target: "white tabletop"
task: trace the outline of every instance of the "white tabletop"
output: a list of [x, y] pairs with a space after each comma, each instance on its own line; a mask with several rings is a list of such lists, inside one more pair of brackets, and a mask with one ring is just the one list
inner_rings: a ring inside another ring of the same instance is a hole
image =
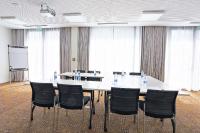
[[99, 90], [99, 89], [101, 82], [97, 81], [83, 81], [79, 80], [81, 81], [75, 80], [67, 80], [61, 79], [57, 81], [57, 83], [56, 83], [54, 81], [54, 87], [57, 87], [57, 84], [58, 82], [58, 84], [62, 84], [75, 85], [82, 85], [82, 88], [85, 90]]
[[99, 88], [100, 89], [108, 91], [112, 88], [111, 87], [128, 88], [132, 89], [137, 88], [139, 88], [141, 92], [147, 92], [147, 89], [160, 90], [179, 90], [176, 88], [171, 88], [165, 83], [150, 76], [147, 76], [147, 83], [143, 83], [141, 77], [139, 76], [133, 76], [127, 75], [125, 76], [118, 76], [117, 81], [118, 82], [114, 82], [114, 78], [107, 78], [103, 79], [102, 83]]
[[[85, 81], [69, 80], [65, 80], [61, 79], [57, 81], [57, 83], [64, 84], [81, 85], [82, 85], [83, 89], [86, 90], [95, 90], [110, 91], [111, 89], [111, 87], [128, 88], [132, 89], [137, 88], [139, 88], [142, 94], [143, 93], [147, 92], [147, 89], [162, 90], [180, 90], [176, 88], [171, 88], [166, 84], [161, 81], [154, 78], [150, 76], [147, 76], [147, 82], [145, 85], [142, 81], [140, 76], [133, 76], [127, 75], [125, 76], [118, 76], [117, 81], [118, 82], [114, 82], [114, 77], [112, 76], [108, 77], [103, 79], [102, 82], [96, 81]], [[56, 86], [56, 84], [53, 85]]]
[[[83, 77], [92, 77], [99, 78], [103, 78], [105, 77], [101, 74], [97, 73], [96, 74], [95, 76], [94, 73], [80, 73], [80, 76]], [[64, 76], [73, 77], [75, 76], [75, 73], [73, 72], [67, 72], [60, 74], [60, 76]]]

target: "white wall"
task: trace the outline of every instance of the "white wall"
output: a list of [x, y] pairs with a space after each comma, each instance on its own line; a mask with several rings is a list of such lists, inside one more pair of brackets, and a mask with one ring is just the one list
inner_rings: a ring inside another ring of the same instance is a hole
[[[9, 70], [8, 53], [8, 44], [11, 44], [12, 40], [11, 39], [11, 29], [10, 29], [3, 27], [0, 26], [0, 83], [4, 83], [9, 81]], [[78, 38], [78, 27], [72, 27], [71, 32], [71, 55], [72, 53], [71, 58], [72, 58], [75, 58], [75, 61], [72, 61], [72, 59], [71, 60], [71, 69], [73, 70], [77, 69], [77, 54]]]
[[3, 27], [0, 26], [0, 83], [4, 83], [9, 81], [9, 70], [8, 55], [8, 44], [11, 44], [11, 30], [7, 28]]
[[78, 39], [78, 28], [76, 27], [72, 27], [71, 32], [71, 51], [72, 49], [71, 54], [71, 58], [74, 58], [75, 58], [75, 61], [72, 61], [72, 59], [71, 60], [71, 70], [73, 70], [77, 69], [77, 53]]

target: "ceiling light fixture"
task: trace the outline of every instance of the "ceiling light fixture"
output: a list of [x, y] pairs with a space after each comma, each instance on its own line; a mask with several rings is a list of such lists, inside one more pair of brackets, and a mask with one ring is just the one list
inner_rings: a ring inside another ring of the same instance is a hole
[[200, 22], [200, 21], [193, 21], [195, 22], [190, 22], [190, 24], [198, 24], [199, 26]]
[[25, 25], [23, 26], [29, 28], [34, 27], [45, 27], [49, 25]]
[[26, 23], [18, 19], [14, 16], [1, 16], [0, 19], [2, 22], [13, 24], [18, 25], [22, 25], [26, 24]]
[[127, 22], [99, 22], [98, 25], [127, 25], [129, 23]]
[[11, 5], [16, 6], [18, 6], [18, 3], [16, 2], [12, 2]]
[[138, 19], [141, 21], [154, 21], [159, 20], [159, 18], [163, 15], [165, 11], [163, 10], [144, 10], [142, 13], [140, 18]]
[[42, 3], [41, 5], [40, 14], [44, 17], [54, 17], [56, 14], [55, 10], [51, 9], [47, 4], [48, 3]]
[[83, 22], [87, 22], [87, 20], [85, 16], [84, 16], [80, 13], [64, 13], [63, 15], [66, 20], [70, 22], [80, 23]]

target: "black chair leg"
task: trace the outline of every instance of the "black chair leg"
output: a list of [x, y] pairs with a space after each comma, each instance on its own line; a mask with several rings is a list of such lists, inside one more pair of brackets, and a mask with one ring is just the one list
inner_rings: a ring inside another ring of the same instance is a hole
[[92, 91], [91, 94], [92, 106], [92, 110], [93, 114], [95, 114], [95, 110], [94, 97], [94, 91]]
[[33, 114], [35, 107], [35, 106], [34, 104], [31, 108], [31, 122], [33, 119]]
[[92, 100], [90, 100], [90, 116], [89, 125], [89, 129], [93, 128], [92, 127], [92, 117], [93, 111], [92, 104]]
[[177, 132], [176, 131], [176, 123], [175, 118], [172, 118], [171, 120], [173, 128], [173, 133]]
[[104, 97], [104, 102], [105, 106], [104, 104], [105, 108], [104, 111], [105, 109], [104, 116], [104, 132], [107, 132], [107, 122], [108, 108], [108, 98], [107, 93], [105, 90]]
[[164, 123], [164, 119], [161, 118], [160, 120], [161, 122], [161, 127], [163, 127]]

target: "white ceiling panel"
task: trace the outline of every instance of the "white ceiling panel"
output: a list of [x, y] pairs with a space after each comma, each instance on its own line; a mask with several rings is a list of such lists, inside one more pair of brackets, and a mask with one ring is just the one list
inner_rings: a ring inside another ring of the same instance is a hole
[[[177, 26], [192, 26], [198, 24], [192, 24], [189, 22], [200, 22], [200, 0], [0, 0], [0, 16], [15, 16], [17, 19], [26, 23], [26, 25], [48, 25], [47, 27], [75, 26], [98, 26], [97, 22], [98, 23], [117, 22], [127, 23], [128, 26], [156, 25]], [[164, 14], [159, 20], [150, 22], [144, 22], [139, 20], [141, 13], [145, 10], [165, 10]], [[87, 18], [87, 23], [74, 23], [66, 21], [63, 16], [63, 13], [73, 13], [75, 12], [79, 12]], [[56, 16], [52, 18], [45, 18], [41, 16], [40, 11], [40, 6], [42, 2], [47, 2], [48, 6], [56, 11]], [[24, 25], [13, 24], [9, 24], [4, 22], [0, 18], [0, 24], [6, 26], [13, 28], [23, 28]]]

